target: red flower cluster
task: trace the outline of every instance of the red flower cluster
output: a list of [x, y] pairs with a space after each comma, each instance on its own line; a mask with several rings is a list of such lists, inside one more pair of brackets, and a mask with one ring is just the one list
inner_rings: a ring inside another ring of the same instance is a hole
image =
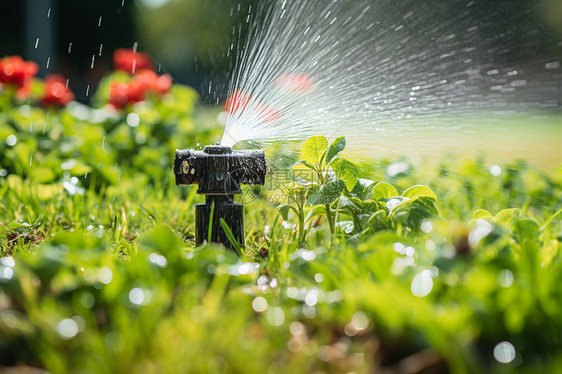
[[279, 122], [281, 118], [281, 113], [276, 108], [261, 102], [254, 102], [250, 105], [250, 96], [237, 89], [232, 94], [225, 102], [224, 107], [229, 114], [232, 114], [238, 111], [251, 111], [257, 114], [260, 119], [270, 124]]
[[244, 110], [248, 105], [250, 97], [246, 95], [242, 92], [240, 90], [236, 89], [232, 94], [225, 102], [224, 107], [227, 112], [232, 113], [239, 110]]
[[299, 74], [288, 74], [278, 78], [276, 81], [277, 85], [287, 91], [299, 92], [303, 93], [307, 92], [311, 90], [314, 84], [309, 77], [303, 74], [297, 75]]
[[32, 77], [38, 72], [38, 66], [36, 63], [29, 61], [25, 61], [19, 56], [13, 56], [0, 59], [0, 84], [12, 86], [16, 88], [16, 97], [19, 99], [25, 99], [29, 94], [31, 90]]
[[136, 71], [145, 70], [154, 70], [154, 66], [149, 56], [145, 53], [137, 52], [132, 49], [126, 49], [120, 48], [115, 51], [113, 56], [114, 66], [116, 70], [121, 70], [126, 72], [130, 74], [135, 74]]
[[142, 70], [137, 73], [130, 82], [126, 83], [122, 82], [115, 82], [110, 85], [109, 103], [118, 109], [126, 107], [128, 104], [138, 102], [146, 99], [148, 94], [151, 93], [161, 96], [167, 93], [172, 85], [172, 80], [171, 76], [167, 74], [159, 76], [154, 72], [150, 70]]
[[43, 97], [40, 102], [44, 106], [53, 106], [57, 107], [64, 106], [70, 101], [74, 100], [74, 94], [67, 88], [65, 79], [63, 76], [54, 74], [55, 75], [50, 75], [45, 78], [45, 91]]

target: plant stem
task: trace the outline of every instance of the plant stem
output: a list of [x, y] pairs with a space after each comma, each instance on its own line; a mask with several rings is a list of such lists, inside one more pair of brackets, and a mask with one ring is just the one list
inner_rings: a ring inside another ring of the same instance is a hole
[[298, 207], [299, 215], [298, 213], [299, 223], [299, 233], [298, 242], [299, 246], [303, 246], [304, 244], [304, 223], [305, 225], [304, 218], [304, 204], [299, 204]]
[[333, 216], [329, 204], [325, 204], [326, 210], [326, 214], [327, 220], [329, 224], [331, 234], [333, 235], [334, 233], [334, 225]]

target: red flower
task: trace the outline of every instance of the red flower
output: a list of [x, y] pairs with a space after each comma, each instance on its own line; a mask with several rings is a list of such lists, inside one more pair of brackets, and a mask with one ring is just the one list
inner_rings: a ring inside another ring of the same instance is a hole
[[128, 83], [117, 82], [110, 85], [110, 92], [109, 103], [118, 109], [126, 107], [128, 104], [138, 102], [146, 99], [149, 93], [153, 93], [159, 96], [162, 96], [168, 92], [172, 85], [172, 78], [167, 74], [159, 76], [154, 72], [149, 70], [138, 71], [138, 74]]
[[115, 51], [113, 56], [114, 64], [115, 69], [125, 71], [131, 74], [135, 74], [136, 71], [143, 70], [154, 70], [154, 66], [150, 58], [146, 53], [136, 52], [132, 49], [126, 49], [120, 48]]
[[225, 102], [224, 108], [227, 112], [232, 113], [239, 110], [244, 110], [248, 106], [250, 99], [249, 95], [245, 95], [241, 90], [236, 89], [232, 94]]
[[28, 79], [34, 76], [38, 71], [38, 66], [36, 63], [29, 61], [25, 61], [19, 56], [12, 56], [0, 60], [0, 83], [13, 85], [19, 88], [23, 87]]
[[254, 100], [250, 105], [250, 96], [237, 89], [233, 93], [226, 101], [224, 106], [226, 111], [230, 114], [240, 111], [247, 111], [261, 120], [269, 124], [277, 124], [281, 119], [281, 113], [276, 108], [262, 102]]
[[272, 107], [267, 105], [264, 105], [260, 106], [260, 118], [264, 120], [266, 123], [271, 124], [278, 124], [281, 119], [281, 115], [279, 111]]
[[275, 83], [280, 87], [288, 91], [295, 91], [303, 93], [307, 92], [311, 90], [314, 84], [309, 77], [303, 74], [288, 74], [278, 78]]
[[64, 106], [70, 101], [74, 100], [74, 94], [67, 88], [66, 84], [66, 80], [63, 76], [54, 74], [46, 77], [45, 80], [45, 92], [42, 99], [40, 101], [43, 106], [55, 106], [57, 107]]
[[13, 86], [16, 88], [16, 98], [23, 100], [28, 96], [31, 90], [32, 78], [38, 71], [38, 66], [36, 63], [29, 61], [25, 61], [19, 56], [13, 56], [0, 59], [0, 83]]
[[128, 96], [128, 86], [126, 83], [116, 82], [112, 82], [110, 88], [109, 99], [109, 103], [116, 108], [123, 108], [127, 105], [129, 101]]
[[28, 97], [31, 92], [32, 88], [32, 83], [33, 83], [31, 78], [25, 80], [23, 86], [18, 88], [15, 93], [16, 99], [20, 100], [24, 100]]
[[136, 83], [137, 84], [144, 89], [145, 92], [149, 91], [160, 95], [164, 95], [168, 92], [172, 85], [172, 79], [170, 75], [166, 74], [159, 76], [154, 72], [149, 70], [144, 70], [139, 72], [135, 78], [132, 83]]

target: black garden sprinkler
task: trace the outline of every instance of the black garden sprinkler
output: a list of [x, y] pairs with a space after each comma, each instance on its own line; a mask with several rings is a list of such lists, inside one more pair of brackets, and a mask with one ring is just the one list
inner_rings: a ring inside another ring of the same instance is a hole
[[[234, 195], [242, 193], [240, 184], [263, 185], [265, 181], [266, 169], [265, 155], [263, 150], [234, 150], [230, 147], [217, 144], [207, 146], [201, 151], [186, 149], [176, 151], [174, 163], [174, 172], [176, 179], [176, 185], [183, 185], [198, 184], [197, 193], [205, 195], [205, 203], [196, 205], [195, 224], [196, 228], [196, 244], [199, 245], [210, 239], [211, 242], [220, 243], [230, 248], [234, 248], [221, 224], [220, 219], [222, 218], [230, 229], [235, 240], [242, 246], [244, 245], [243, 204], [234, 202]], [[209, 238], [209, 225], [211, 226], [211, 233]]]

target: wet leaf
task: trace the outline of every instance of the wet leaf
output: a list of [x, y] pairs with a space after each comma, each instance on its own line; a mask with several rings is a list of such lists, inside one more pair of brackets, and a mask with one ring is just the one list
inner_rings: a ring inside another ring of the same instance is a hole
[[332, 162], [332, 167], [335, 173], [337, 178], [342, 180], [345, 184], [348, 191], [353, 189], [356, 184], [358, 180], [359, 170], [354, 164], [342, 158], [338, 158]]
[[437, 198], [435, 194], [428, 186], [422, 185], [417, 185], [411, 187], [404, 191], [405, 192], [401, 195], [404, 197], [414, 198], [417, 197], [426, 197], [431, 198], [435, 200], [437, 200]]
[[346, 140], [345, 136], [341, 136], [337, 138], [330, 144], [326, 156], [326, 164], [329, 164], [337, 154], [341, 152], [346, 146]]
[[388, 183], [384, 182], [378, 182], [374, 187], [372, 196], [373, 200], [389, 199], [393, 197], [399, 196], [399, 195], [395, 187]]
[[313, 192], [309, 195], [308, 202], [311, 205], [326, 204], [330, 204], [336, 200], [340, 197], [345, 188], [345, 184], [341, 179], [336, 179], [322, 186], [317, 190]]
[[311, 164], [319, 164], [323, 156], [326, 151], [328, 146], [328, 142], [325, 136], [312, 136], [305, 141], [302, 147], [300, 155], [300, 159], [305, 161]]

